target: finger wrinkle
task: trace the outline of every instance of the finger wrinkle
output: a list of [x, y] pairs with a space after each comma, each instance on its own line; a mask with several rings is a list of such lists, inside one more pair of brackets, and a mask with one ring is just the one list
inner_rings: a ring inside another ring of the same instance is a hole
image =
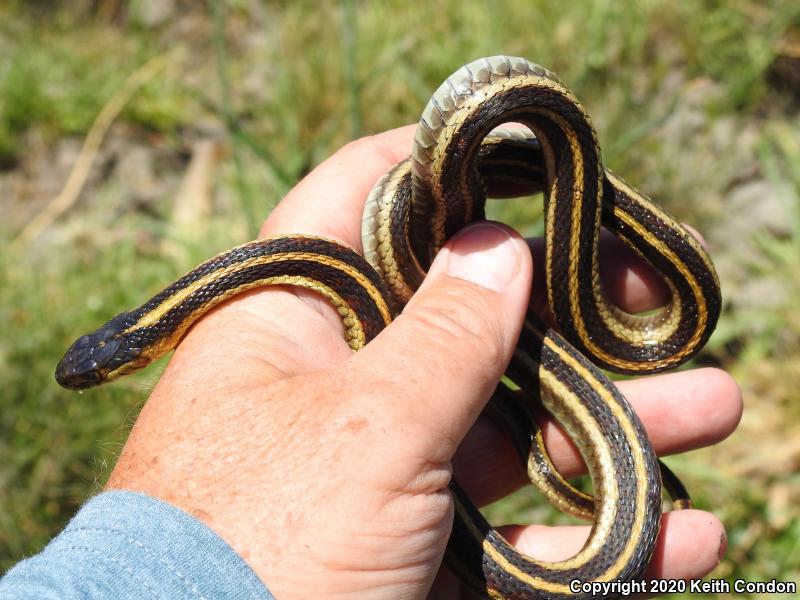
[[399, 132], [404, 139], [414, 126], [408, 126], [402, 128], [396, 129], [381, 135], [374, 135], [365, 139], [372, 145], [372, 150], [377, 151], [378, 155], [384, 161], [385, 171], [392, 167], [409, 156], [412, 150], [412, 145], [410, 142], [408, 146], [401, 149], [397, 146], [396, 140], [392, 139], [392, 144], [389, 137], [394, 138]]

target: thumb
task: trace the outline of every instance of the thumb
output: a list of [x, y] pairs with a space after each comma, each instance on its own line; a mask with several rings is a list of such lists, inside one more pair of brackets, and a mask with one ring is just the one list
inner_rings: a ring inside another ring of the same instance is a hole
[[407, 452], [435, 461], [448, 462], [490, 397], [510, 360], [519, 335], [529, 300], [532, 275], [532, 260], [527, 243], [510, 228], [491, 222], [482, 222], [464, 229], [451, 239], [436, 257], [423, 283], [399, 317], [359, 353], [353, 356], [355, 378], [372, 399], [379, 395], [386, 431], [399, 431]]

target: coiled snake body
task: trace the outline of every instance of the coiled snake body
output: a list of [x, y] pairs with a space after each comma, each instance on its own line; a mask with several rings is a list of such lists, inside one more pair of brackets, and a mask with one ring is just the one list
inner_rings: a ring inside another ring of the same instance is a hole
[[[469, 63], [446, 80], [429, 101], [418, 127], [412, 156], [382, 177], [366, 201], [363, 224], [364, 258], [338, 242], [302, 235], [289, 235], [258, 240], [239, 246], [200, 265], [142, 306], [116, 316], [98, 330], [77, 340], [59, 363], [55, 378], [65, 387], [79, 389], [97, 385], [144, 366], [176, 347], [189, 326], [215, 305], [248, 289], [273, 284], [299, 285], [322, 293], [342, 314], [346, 340], [355, 351], [371, 340], [399, 312], [418, 286], [437, 251], [459, 229], [483, 216], [485, 197], [544, 192], [546, 229], [545, 258], [547, 296], [558, 333], [530, 312], [506, 376], [516, 388], [500, 383], [490, 409], [506, 423], [532, 482], [559, 508], [594, 522], [584, 548], [569, 560], [549, 564], [521, 554], [487, 523], [455, 481], [450, 485], [457, 511], [446, 559], [467, 585], [484, 597], [525, 599], [598, 598], [598, 593], [572, 589], [570, 582], [625, 582], [641, 578], [654, 550], [662, 509], [662, 479], [677, 508], [690, 505], [680, 481], [658, 460], [635, 412], [599, 368], [625, 373], [655, 372], [676, 366], [695, 355], [707, 341], [718, 319], [721, 301], [717, 275], [705, 250], [680, 224], [645, 197], [603, 167], [594, 129], [585, 110], [563, 83], [545, 69], [520, 58], [497, 56]], [[599, 281], [598, 241], [602, 224], [657, 269], [672, 293], [669, 305], [646, 317], [627, 314], [609, 301]], [[552, 466], [530, 406], [536, 398], [557, 418], [581, 451], [593, 480], [594, 498], [575, 489]], [[523, 123], [529, 130], [494, 130], [507, 122]]]

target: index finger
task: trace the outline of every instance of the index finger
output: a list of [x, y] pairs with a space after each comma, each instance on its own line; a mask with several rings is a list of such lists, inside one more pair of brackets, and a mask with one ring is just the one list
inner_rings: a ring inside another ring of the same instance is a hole
[[361, 217], [365, 201], [371, 189], [381, 176], [396, 164], [410, 155], [416, 126], [408, 125], [351, 142], [323, 162], [290, 191], [268, 217], [261, 229], [260, 236], [282, 233], [304, 233], [336, 239], [347, 244], [357, 250], [361, 250]]

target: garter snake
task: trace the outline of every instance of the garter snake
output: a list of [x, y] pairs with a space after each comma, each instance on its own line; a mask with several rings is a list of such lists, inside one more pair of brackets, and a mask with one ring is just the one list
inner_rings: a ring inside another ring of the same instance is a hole
[[[463, 581], [481, 596], [492, 598], [591, 598], [620, 596], [620, 592], [573, 591], [569, 582], [624, 582], [641, 578], [653, 552], [660, 525], [662, 481], [677, 508], [689, 505], [681, 482], [659, 462], [635, 412], [599, 368], [630, 374], [660, 371], [678, 365], [696, 354], [709, 337], [719, 316], [721, 302], [717, 275], [705, 250], [678, 222], [617, 176], [603, 168], [596, 135], [585, 109], [552, 73], [523, 59], [499, 56], [471, 62], [449, 77], [432, 96], [420, 120], [411, 157], [380, 178], [365, 204], [362, 242], [366, 259], [338, 242], [302, 235], [271, 237], [239, 246], [197, 267], [139, 308], [118, 315], [96, 331], [78, 339], [57, 366], [56, 379], [66, 387], [81, 390], [142, 367], [176, 347], [190, 325], [215, 305], [250, 288], [274, 284], [298, 285], [318, 291], [337, 307], [345, 327], [345, 339], [355, 351], [371, 340], [398, 313], [420, 283], [435, 254], [452, 234], [483, 215], [485, 198], [543, 191], [545, 206], [545, 269], [547, 298], [558, 332], [530, 312], [506, 375], [514, 387], [500, 383], [487, 411], [506, 425], [533, 482], [560, 509], [594, 521], [589, 537], [579, 554], [562, 562], [545, 562], [522, 555], [486, 522], [454, 480], [451, 486], [456, 511], [446, 559]], [[603, 225], [655, 268], [673, 293], [668, 305], [648, 316], [628, 315], [609, 301], [599, 279], [598, 240]], [[572, 487], [553, 467], [537, 427], [533, 399], [537, 398], [568, 432], [588, 464], [595, 494], [593, 498]], [[528, 128], [497, 131], [495, 127], [512, 121]]]

